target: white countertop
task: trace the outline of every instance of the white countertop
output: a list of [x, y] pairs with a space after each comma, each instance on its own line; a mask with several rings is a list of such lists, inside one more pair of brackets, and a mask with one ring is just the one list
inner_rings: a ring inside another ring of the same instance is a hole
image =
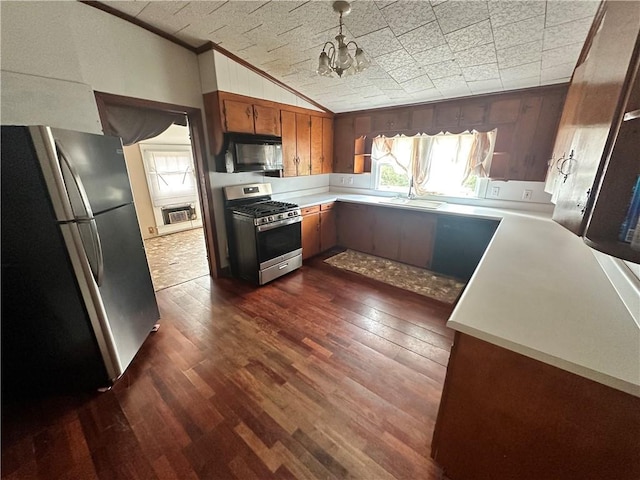
[[[446, 204], [436, 210], [423, 210], [427, 212], [474, 216], [501, 220], [495, 235], [447, 323], [453, 329], [640, 397], [640, 328], [625, 306], [590, 249], [582, 240], [551, 220], [548, 214], [460, 205]], [[337, 200], [378, 205], [383, 197], [327, 192], [287, 199], [304, 207]], [[383, 205], [392, 208], [409, 208], [403, 205]]]

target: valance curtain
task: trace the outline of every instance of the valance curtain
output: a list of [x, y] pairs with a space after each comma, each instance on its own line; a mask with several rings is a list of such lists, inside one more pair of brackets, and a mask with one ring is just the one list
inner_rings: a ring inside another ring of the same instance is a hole
[[[400, 136], [389, 138], [381, 136], [373, 139], [373, 160], [382, 160], [391, 159], [410, 178], [412, 178], [416, 195], [424, 195], [436, 192], [430, 182], [434, 170], [440, 173], [444, 170], [441, 164], [434, 164], [434, 159], [441, 163], [448, 162], [447, 169], [459, 172], [460, 184], [465, 183], [470, 176], [487, 177], [495, 139], [495, 130], [488, 132], [469, 132], [465, 135], [458, 134], [418, 135], [412, 137]], [[441, 178], [438, 183], [446, 183]]]
[[165, 112], [137, 107], [131, 107], [119, 105], [106, 105], [106, 115], [109, 127], [116, 135], [121, 137], [124, 145], [131, 145], [146, 139], [152, 138], [162, 133], [173, 124], [187, 126], [187, 119], [186, 114]]

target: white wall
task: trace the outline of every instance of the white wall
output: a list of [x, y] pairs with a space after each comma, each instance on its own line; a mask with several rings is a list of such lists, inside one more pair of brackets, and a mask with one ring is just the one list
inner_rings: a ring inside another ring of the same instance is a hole
[[101, 128], [93, 94], [93, 90], [182, 105], [203, 108], [197, 56], [192, 52], [123, 20], [78, 2], [0, 2], [1, 40], [2, 99], [1, 120], [3, 124], [42, 124], [101, 134]]
[[199, 55], [200, 70], [203, 93], [207, 93], [218, 90], [268, 100], [318, 111], [323, 111], [287, 90], [218, 52], [211, 50]]

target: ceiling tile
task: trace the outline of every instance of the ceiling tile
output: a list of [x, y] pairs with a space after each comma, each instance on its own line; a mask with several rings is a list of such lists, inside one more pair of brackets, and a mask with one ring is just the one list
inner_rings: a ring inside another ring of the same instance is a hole
[[520, 88], [527, 88], [536, 86], [540, 85], [539, 76], [532, 76], [532, 77], [512, 79], [507, 80], [503, 78], [502, 82], [504, 89], [508, 90]]
[[460, 75], [462, 72], [455, 60], [449, 60], [442, 62], [425, 66], [424, 69], [431, 79], [433, 80], [444, 77], [450, 77], [456, 75]]
[[460, 51], [454, 53], [455, 58], [461, 67], [465, 67], [497, 62], [497, 58], [494, 45], [492, 44], [488, 44], [476, 47]]
[[396, 36], [403, 34], [435, 20], [435, 15], [430, 4], [425, 2], [414, 2], [398, 1], [388, 5], [381, 9], [382, 14], [386, 20], [389, 26]]
[[529, 43], [513, 46], [502, 50], [498, 49], [496, 52], [499, 66], [502, 69], [508, 68], [541, 60], [542, 54], [542, 39]]
[[430, 89], [434, 87], [433, 83], [428, 76], [424, 75], [405, 82], [402, 82], [401, 85], [404, 90], [409, 93], [419, 92], [421, 91]]
[[133, 2], [111, 1], [103, 1], [102, 3], [134, 17], [138, 15], [150, 2], [138, 1]]
[[540, 76], [541, 82], [545, 82], [553, 80], [564, 81], [569, 81], [573, 73], [575, 63], [572, 62], [554, 66], [547, 69], [542, 68]]
[[478, 22], [489, 18], [489, 13], [486, 1], [457, 1], [449, 1], [438, 5], [434, 7], [434, 12], [442, 30], [446, 34], [469, 26]]
[[592, 20], [591, 18], [586, 18], [565, 23], [545, 29], [544, 32], [544, 49], [546, 50], [572, 44], [579, 42], [583, 43], [591, 26]]
[[517, 22], [508, 24], [498, 28], [494, 28], [494, 36], [496, 49], [501, 49], [534, 41], [543, 39], [544, 20], [544, 16], [538, 16]]
[[540, 15], [544, 16], [546, 4], [544, 1], [536, 0], [512, 1], [514, 0], [490, 0], [488, 4], [491, 22], [494, 29], [497, 27], [516, 22]]
[[490, 22], [487, 20], [475, 24], [455, 31], [444, 36], [452, 51], [458, 51], [465, 50], [472, 47], [487, 44], [493, 42], [493, 37]]
[[546, 20], [545, 27], [549, 27], [588, 17], [588, 18], [593, 19], [600, 2], [597, 0], [563, 1], [553, 0], [547, 2], [546, 9]]
[[399, 50], [403, 47], [389, 28], [384, 28], [357, 38], [357, 42], [360, 47], [364, 49], [369, 56], [378, 56], [395, 51]]
[[559, 65], [567, 63], [571, 63], [575, 66], [580, 53], [582, 49], [582, 43], [576, 43], [574, 44], [548, 50], [544, 50], [542, 53], [542, 68], [547, 69]]
[[404, 49], [400, 49], [400, 50], [379, 56], [375, 58], [376, 61], [384, 70], [389, 71], [405, 66], [410, 65], [416, 63], [412, 56], [407, 53]]
[[447, 44], [422, 52], [413, 55], [414, 59], [421, 65], [426, 65], [440, 62], [453, 59], [454, 55]]
[[423, 67], [416, 63], [415, 63], [390, 71], [389, 74], [395, 81], [400, 82], [405, 82], [420, 76], [425, 75], [426, 72]]
[[443, 98], [442, 94], [435, 88], [430, 88], [432, 89], [422, 90], [417, 92], [411, 93], [411, 97], [414, 102], [429, 102], [439, 100]]
[[497, 63], [490, 63], [486, 64], [466, 67], [462, 69], [463, 76], [467, 82], [473, 82], [490, 80], [495, 79], [500, 79], [500, 76]]
[[489, 93], [501, 90], [502, 88], [502, 81], [498, 78], [496, 79], [485, 80], [477, 81], [468, 81], [467, 83], [470, 89], [473, 94], [478, 94]]
[[441, 92], [444, 90], [461, 90], [468, 89], [467, 82], [461, 74], [447, 77], [437, 78], [439, 79], [433, 79], [433, 83], [436, 88]]
[[[367, 1], [357, 1], [352, 3], [351, 7], [351, 11], [348, 15], [343, 17], [343, 22], [356, 37], [360, 37], [363, 35], [379, 30], [388, 26], [386, 21], [375, 2]], [[333, 13], [338, 18], [338, 14]]]
[[372, 80], [372, 83], [382, 90], [385, 91], [402, 90], [402, 88], [397, 81], [390, 77], [386, 79], [376, 79]]
[[413, 54], [445, 44], [446, 41], [437, 22], [432, 22], [408, 32], [398, 37], [398, 39], [409, 53]]
[[541, 62], [538, 61], [527, 64], [521, 65], [514, 67], [504, 69], [500, 69], [500, 75], [503, 82], [510, 80], [534, 77], [535, 76], [540, 74], [540, 66]]

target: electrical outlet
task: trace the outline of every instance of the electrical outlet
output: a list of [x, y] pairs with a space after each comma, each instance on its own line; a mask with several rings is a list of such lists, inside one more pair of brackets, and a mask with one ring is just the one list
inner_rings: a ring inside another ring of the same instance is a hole
[[148, 227], [148, 231], [150, 234], [154, 234], [155, 232], [155, 231], [154, 227]]
[[522, 196], [522, 200], [526, 200], [529, 201], [532, 199], [532, 195], [533, 191], [529, 189], [525, 189], [523, 192]]
[[348, 177], [348, 183], [349, 185], [353, 185], [354, 180], [353, 177]]
[[345, 184], [345, 177], [341, 177], [341, 184]]
[[491, 195], [492, 197], [496, 197], [499, 196], [500, 188], [501, 187], [493, 186], [491, 189]]

